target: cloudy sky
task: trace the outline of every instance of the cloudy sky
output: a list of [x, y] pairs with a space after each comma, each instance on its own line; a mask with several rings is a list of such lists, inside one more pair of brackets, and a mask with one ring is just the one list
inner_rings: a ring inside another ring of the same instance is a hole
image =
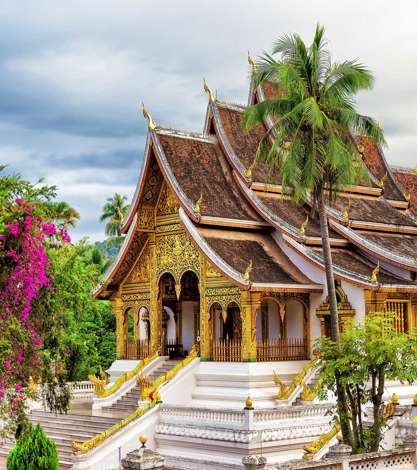
[[376, 88], [358, 98], [360, 110], [377, 118], [385, 129], [389, 147], [385, 153], [391, 164], [414, 167], [417, 162], [417, 30], [415, 26], [417, 1], [366, 0], [343, 2], [331, 0], [152, 0], [73, 0], [66, 2], [51, 0], [3, 0], [0, 15], [2, 30], [0, 37], [0, 161], [32, 181], [44, 175], [48, 183], [59, 185], [61, 197], [78, 209], [82, 217], [73, 238], [88, 236], [95, 240], [103, 239], [103, 227], [98, 220], [105, 198], [116, 192], [132, 196], [140, 168], [146, 135], [145, 123], [138, 110], [140, 101], [144, 101], [159, 125], [201, 132], [207, 99], [202, 90], [202, 77], [206, 77], [221, 99], [245, 104], [248, 92], [247, 49], [255, 56], [270, 48], [273, 40], [283, 33], [297, 32], [309, 41], [317, 21], [325, 25], [331, 50], [336, 59], [358, 58], [372, 69], [376, 77]]

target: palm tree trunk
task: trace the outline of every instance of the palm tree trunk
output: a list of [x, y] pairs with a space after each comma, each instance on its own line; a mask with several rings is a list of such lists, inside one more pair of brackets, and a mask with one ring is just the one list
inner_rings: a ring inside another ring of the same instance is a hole
[[331, 331], [331, 339], [336, 342], [339, 340], [339, 325], [337, 307], [337, 303], [333, 269], [331, 252], [329, 235], [328, 224], [326, 213], [326, 210], [323, 191], [318, 198], [318, 209], [320, 221], [320, 226], [322, 239], [323, 255], [325, 266], [327, 288], [330, 307]]

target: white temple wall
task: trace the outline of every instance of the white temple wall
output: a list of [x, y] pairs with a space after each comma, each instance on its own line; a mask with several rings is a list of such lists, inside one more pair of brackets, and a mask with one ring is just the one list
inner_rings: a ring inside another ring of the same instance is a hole
[[304, 306], [299, 302], [295, 300], [289, 300], [286, 304], [286, 314], [285, 318], [287, 333], [287, 338], [295, 338], [302, 339], [304, 336]]
[[174, 313], [171, 308], [164, 306], [164, 310], [168, 316], [167, 325], [167, 341], [175, 341], [176, 337], [176, 325], [174, 317]]
[[312, 347], [315, 339], [321, 336], [321, 332], [320, 321], [316, 314], [316, 310], [318, 306], [322, 303], [325, 298], [325, 295], [318, 293], [311, 293], [310, 296], [310, 339]]
[[347, 296], [348, 300], [352, 306], [356, 310], [355, 321], [363, 321], [365, 317], [365, 300], [364, 289], [360, 287], [356, 286], [345, 281], [342, 281], [341, 284], [343, 290]]
[[181, 306], [182, 316], [182, 342], [184, 350], [189, 352], [194, 342], [194, 301], [183, 301]]
[[277, 339], [281, 337], [280, 325], [278, 307], [277, 303], [270, 299], [267, 299], [268, 313], [268, 320], [269, 328], [268, 326], [269, 339]]

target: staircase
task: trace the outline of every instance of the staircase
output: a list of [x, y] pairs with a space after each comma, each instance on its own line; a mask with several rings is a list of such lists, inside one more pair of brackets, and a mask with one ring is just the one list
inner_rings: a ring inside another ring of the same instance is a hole
[[[138, 402], [140, 398], [140, 393], [139, 386], [136, 385], [126, 393], [118, 400], [110, 406], [104, 407], [102, 409], [103, 414], [111, 414], [122, 417], [126, 416], [133, 412], [138, 406]], [[147, 377], [151, 383], [161, 375], [173, 368], [176, 364], [180, 362], [179, 360], [166, 360], [153, 370]]]
[[[72, 443], [75, 441], [84, 441], [105, 430], [120, 420], [115, 418], [99, 416], [81, 415], [72, 414], [64, 415], [58, 415], [43, 411], [33, 411], [30, 416], [30, 420], [34, 425], [40, 424], [48, 436], [56, 443], [59, 457], [59, 461], [61, 465], [72, 465], [72, 457], [74, 450]], [[10, 449], [14, 447], [14, 440], [9, 440], [0, 447], [0, 456], [7, 456]]]

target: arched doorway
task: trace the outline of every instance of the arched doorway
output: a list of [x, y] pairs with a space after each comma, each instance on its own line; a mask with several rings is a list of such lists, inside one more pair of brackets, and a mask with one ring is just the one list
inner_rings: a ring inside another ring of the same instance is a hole
[[125, 310], [123, 318], [123, 331], [125, 350], [125, 359], [136, 359], [136, 350], [135, 341], [136, 343], [135, 320], [134, 316], [135, 314], [134, 309], [129, 307]]
[[[175, 327], [175, 334], [172, 336], [172, 321], [176, 324], [177, 320], [178, 304], [177, 296], [175, 286], [175, 279], [171, 273], [164, 273], [159, 280], [159, 284], [160, 322], [160, 342], [162, 354], [167, 355], [169, 354], [169, 348], [178, 342], [177, 332]], [[170, 337], [168, 340], [167, 330], [169, 324], [170, 328]]]
[[197, 275], [192, 271], [185, 271], [181, 278], [180, 305], [178, 330], [184, 354], [188, 354], [200, 333], [200, 304], [199, 281]]

